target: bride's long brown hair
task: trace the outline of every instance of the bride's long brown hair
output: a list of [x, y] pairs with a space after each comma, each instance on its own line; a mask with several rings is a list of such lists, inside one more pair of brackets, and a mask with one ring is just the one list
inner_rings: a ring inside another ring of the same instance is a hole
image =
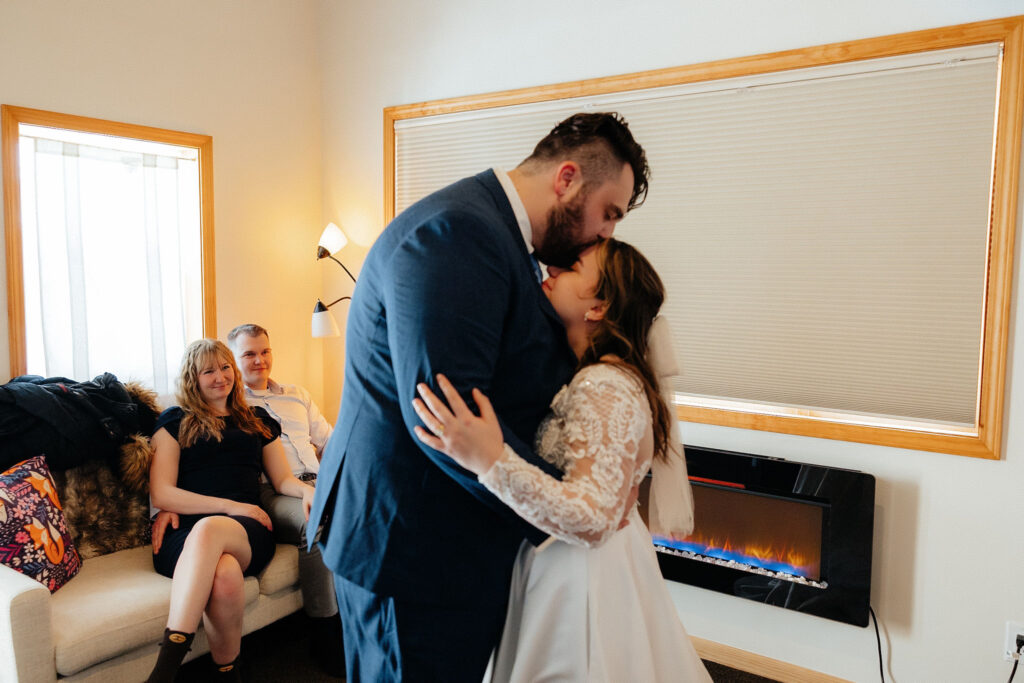
[[225, 404], [238, 429], [248, 433], [259, 434], [266, 438], [271, 436], [270, 430], [254, 413], [245, 401], [241, 375], [231, 352], [221, 341], [210, 339], [200, 339], [190, 344], [184, 353], [177, 383], [176, 398], [184, 414], [179, 428], [178, 439], [180, 447], [185, 448], [204, 438], [221, 441], [224, 423], [202, 396], [199, 385], [199, 375], [206, 367], [223, 363], [230, 364], [234, 374], [234, 384]]
[[671, 431], [671, 414], [660, 394], [658, 381], [647, 359], [650, 328], [665, 298], [664, 285], [651, 264], [636, 248], [624, 242], [611, 238], [598, 242], [596, 249], [599, 277], [594, 296], [606, 304], [605, 313], [590, 336], [588, 346], [580, 358], [579, 368], [601, 362], [603, 356], [612, 355], [621, 360], [609, 362], [629, 369], [640, 381], [651, 409], [655, 457], [667, 457], [669, 435]]

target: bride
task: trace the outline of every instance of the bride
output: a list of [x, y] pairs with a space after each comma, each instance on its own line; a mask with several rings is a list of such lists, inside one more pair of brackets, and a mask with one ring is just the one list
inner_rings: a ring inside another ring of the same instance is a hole
[[[487, 397], [476, 388], [472, 396], [481, 413], [477, 417], [442, 374], [436, 379], [448, 405], [421, 383], [413, 406], [427, 428], [416, 427], [417, 436], [427, 445], [450, 456], [527, 521], [558, 540], [537, 548], [524, 541], [516, 560], [506, 624], [492, 667], [492, 681], [527, 682], [546, 680], [569, 681], [711, 681], [681, 624], [659, 570], [650, 535], [633, 504], [636, 488], [651, 467], [677, 474], [675, 497], [685, 496], [681, 451], [674, 439], [673, 422], [647, 358], [652, 323], [664, 299], [664, 286], [648, 261], [632, 246], [610, 238], [584, 251], [571, 270], [552, 269], [543, 289], [563, 322], [579, 363], [576, 375], [553, 399], [550, 413], [538, 430], [536, 452], [563, 470], [564, 478], [559, 482], [523, 460], [503, 442], [500, 425]], [[674, 516], [673, 527], [658, 532], [685, 536], [693, 522], [688, 510]]]

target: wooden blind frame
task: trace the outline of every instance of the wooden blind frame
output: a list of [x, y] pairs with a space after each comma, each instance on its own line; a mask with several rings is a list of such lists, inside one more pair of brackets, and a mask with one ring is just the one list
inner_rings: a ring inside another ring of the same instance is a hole
[[973, 428], [951, 434], [916, 424], [863, 425], [839, 420], [824, 411], [798, 409], [784, 410], [747, 404], [741, 409], [678, 405], [677, 410], [680, 420], [994, 459], [1001, 457], [1003, 409], [1021, 145], [1021, 133], [1024, 91], [1024, 16], [1007, 18], [673, 68], [384, 108], [384, 218], [387, 223], [395, 214], [395, 124], [400, 120], [579, 97], [617, 93], [799, 69], [997, 42], [1002, 48], [999, 77], [988, 232], [989, 238], [985, 278], [981, 356], [976, 423]]
[[1, 128], [5, 242], [6, 251], [10, 370], [12, 377], [27, 373], [27, 359], [22, 258], [21, 186], [18, 153], [21, 124], [26, 124], [127, 138], [193, 148], [197, 150], [200, 181], [200, 217], [202, 304], [203, 334], [207, 337], [216, 338], [212, 148], [212, 137], [208, 136], [0, 104], [0, 124]]

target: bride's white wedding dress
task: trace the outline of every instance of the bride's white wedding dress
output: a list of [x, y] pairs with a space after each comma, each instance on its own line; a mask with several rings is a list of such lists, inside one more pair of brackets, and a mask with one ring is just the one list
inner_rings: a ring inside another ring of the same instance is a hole
[[629, 525], [618, 531], [632, 487], [641, 481], [651, 465], [653, 442], [649, 404], [640, 384], [628, 370], [601, 362], [584, 368], [552, 399], [552, 412], [538, 430], [537, 452], [566, 473], [559, 483], [506, 448], [503, 457], [479, 480], [526, 520], [559, 539], [538, 551], [526, 541], [520, 549], [513, 575], [508, 613], [502, 639], [492, 664], [492, 682], [566, 681], [624, 683], [711, 681], [680, 621], [658, 566], [650, 535], [635, 509], [629, 512]]

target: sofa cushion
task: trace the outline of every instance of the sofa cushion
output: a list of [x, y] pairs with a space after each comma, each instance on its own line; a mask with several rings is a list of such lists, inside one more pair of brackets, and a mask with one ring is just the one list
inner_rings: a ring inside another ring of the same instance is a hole
[[[156, 573], [153, 568], [151, 546], [143, 546], [96, 557], [84, 561], [77, 579], [51, 598], [51, 609], [54, 637], [56, 669], [60, 675], [68, 676], [95, 664], [147, 644], [160, 642], [169, 612], [171, 580]], [[248, 577], [244, 586], [246, 606], [254, 603], [260, 594], [256, 577]]]
[[270, 595], [297, 584], [299, 580], [298, 567], [298, 550], [294, 545], [277, 544], [275, 554], [271, 561], [258, 576], [260, 593], [266, 595]]
[[0, 562], [40, 582], [52, 592], [56, 591], [77, 574], [82, 563], [72, 541], [57, 493], [56, 487], [43, 456], [37, 456], [16, 464], [0, 474]]

